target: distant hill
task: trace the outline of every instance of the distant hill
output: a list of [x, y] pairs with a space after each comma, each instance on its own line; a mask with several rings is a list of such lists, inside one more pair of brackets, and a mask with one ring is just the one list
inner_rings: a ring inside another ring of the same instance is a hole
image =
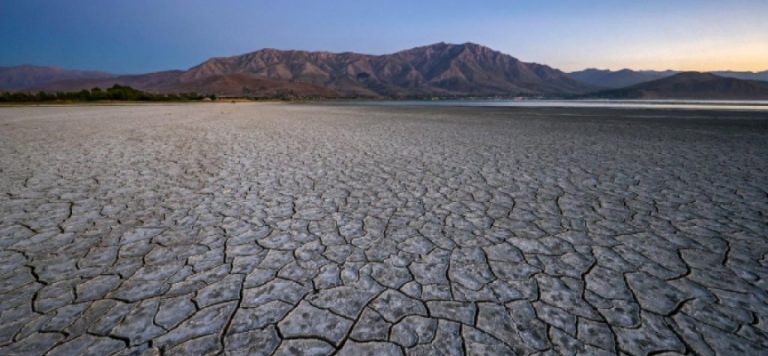
[[144, 74], [111, 76], [102, 78], [87, 78], [69, 79], [54, 81], [29, 88], [33, 90], [58, 91], [70, 91], [82, 89], [90, 89], [94, 87], [106, 88], [116, 84], [124, 85], [143, 90], [151, 90], [162, 91], [162, 88], [168, 89], [175, 83], [183, 71], [174, 70]]
[[347, 52], [343, 53], [296, 51], [265, 49], [243, 55], [210, 59], [186, 71], [172, 71], [137, 75], [90, 79], [70, 79], [45, 83], [31, 88], [45, 90], [71, 90], [110, 86], [116, 83], [150, 91], [180, 92], [194, 89], [203, 93], [224, 96], [267, 96], [279, 92], [302, 96], [359, 96], [382, 97], [467, 96], [562, 96], [589, 92], [596, 88], [568, 77], [565, 73], [544, 65], [523, 62], [509, 55], [472, 43], [456, 44], [439, 43], [385, 55], [370, 55]]
[[[568, 73], [571, 78], [593, 86], [608, 89], [616, 89], [664, 78], [672, 76], [682, 72], [673, 70], [659, 71], [637, 71], [626, 69], [615, 71], [590, 68], [585, 70]], [[718, 71], [709, 73], [720, 76], [746, 80], [768, 81], [768, 71], [760, 72], [719, 71]]]
[[727, 71], [718, 71], [710, 73], [721, 76], [746, 80], [751, 80], [764, 81], [768, 82], [768, 71], [756, 72], [749, 72]]
[[626, 69], [615, 71], [590, 68], [585, 70], [568, 73], [571, 78], [597, 87], [613, 89], [614, 88], [621, 88], [659, 79], [671, 76], [680, 73], [675, 71], [637, 71]]
[[194, 92], [204, 94], [213, 94], [223, 96], [243, 96], [260, 98], [277, 97], [307, 96], [318, 97], [336, 97], [340, 95], [335, 91], [315, 84], [271, 79], [243, 73], [231, 74], [216, 74], [194, 79], [181, 79], [185, 71], [165, 71], [147, 74], [118, 76], [107, 78], [71, 80], [66, 80], [50, 83], [43, 86], [32, 88], [32, 91], [73, 91], [97, 87], [102, 88], [108, 88], [115, 84], [124, 85], [146, 91], [160, 93], [183, 93]]
[[722, 77], [711, 73], [685, 72], [668, 77], [623, 88], [596, 92], [583, 96], [591, 98], [618, 99], [681, 99], [762, 100], [768, 100], [768, 83], [764, 82]]
[[100, 78], [109, 78], [115, 76], [108, 73], [93, 71], [70, 70], [56, 67], [52, 67], [24, 65], [9, 67], [0, 67], [0, 90], [23, 90], [31, 88], [46, 86], [51, 83], [64, 80], [84, 80]]

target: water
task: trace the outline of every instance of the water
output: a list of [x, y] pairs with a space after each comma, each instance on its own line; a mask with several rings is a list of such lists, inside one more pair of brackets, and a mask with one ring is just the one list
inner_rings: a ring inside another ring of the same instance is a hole
[[659, 109], [713, 110], [768, 111], [768, 101], [709, 100], [525, 100], [503, 99], [463, 99], [459, 100], [404, 100], [400, 101], [390, 100], [350, 101], [356, 104], [390, 106], [421, 106], [444, 107], [561, 107], [570, 108], [574, 107], [595, 108]]

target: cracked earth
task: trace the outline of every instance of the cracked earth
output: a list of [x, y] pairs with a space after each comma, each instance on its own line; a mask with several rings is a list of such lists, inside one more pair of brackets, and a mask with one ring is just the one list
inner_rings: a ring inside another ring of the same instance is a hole
[[768, 121], [763, 113], [571, 109], [432, 109], [261, 104], [141, 105], [137, 106], [0, 108], [0, 354], [96, 355], [211, 354], [467, 355], [488, 354], [765, 354], [768, 347]]

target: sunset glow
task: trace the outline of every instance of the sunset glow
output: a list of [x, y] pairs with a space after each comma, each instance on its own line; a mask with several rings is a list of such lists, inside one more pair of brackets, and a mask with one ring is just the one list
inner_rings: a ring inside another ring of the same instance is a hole
[[127, 73], [189, 68], [213, 56], [229, 56], [267, 48], [314, 50], [384, 54], [416, 46], [443, 41], [452, 43], [475, 42], [494, 48], [523, 60], [546, 64], [569, 72], [590, 67], [616, 69], [735, 70], [768, 71], [768, 1], [746, 0], [735, 3], [709, 0], [651, 1], [509, 1], [495, 0], [476, 3], [461, 1], [364, 1], [340, 0], [329, 6], [323, 2], [293, 0], [280, 7], [265, 1], [221, 1], [214, 7], [203, 0], [107, 2], [76, 0], [64, 2], [30, 0], [0, 2], [0, 65], [36, 64]]

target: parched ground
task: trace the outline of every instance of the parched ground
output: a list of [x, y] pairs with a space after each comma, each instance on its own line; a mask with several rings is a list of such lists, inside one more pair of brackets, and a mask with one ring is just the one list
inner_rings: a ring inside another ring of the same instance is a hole
[[768, 113], [587, 109], [431, 109], [241, 103], [137, 106], [0, 108], [0, 354], [300, 354], [380, 355], [391, 354], [644, 354], [664, 351], [705, 355], [766, 354], [768, 343]]

